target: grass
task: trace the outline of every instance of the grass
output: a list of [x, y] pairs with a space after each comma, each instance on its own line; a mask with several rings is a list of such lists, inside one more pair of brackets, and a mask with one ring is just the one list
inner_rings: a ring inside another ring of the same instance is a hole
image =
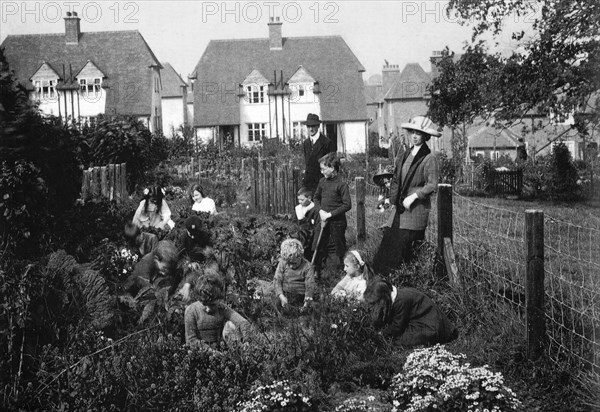
[[[415, 266], [396, 273], [396, 281], [423, 288], [450, 313], [462, 332], [460, 338], [449, 346], [451, 350], [466, 353], [473, 362], [495, 365], [512, 381], [511, 387], [523, 388], [521, 395], [532, 410], [587, 410], [594, 401], [593, 393], [600, 393], [597, 376], [585, 371], [593, 365], [600, 367], [598, 355], [600, 348], [597, 340], [600, 308], [600, 208], [584, 204], [568, 204], [485, 198], [466, 198], [454, 194], [454, 242], [463, 282], [457, 289], [443, 285], [433, 279], [432, 260], [434, 250], [424, 251], [427, 264], [422, 261]], [[526, 356], [525, 305], [524, 287], [526, 266], [525, 210], [543, 210], [545, 217], [545, 252], [547, 327], [550, 338], [545, 359], [536, 362], [528, 361]], [[390, 212], [381, 213], [375, 209], [376, 197], [366, 196], [367, 239], [359, 244], [356, 240], [355, 217], [349, 216], [348, 242], [366, 251], [371, 258], [382, 240], [379, 228]], [[433, 245], [436, 241], [436, 207], [434, 201], [427, 238]], [[587, 401], [573, 402], [576, 390], [583, 390]], [[425, 278], [415, 279], [416, 272]], [[544, 382], [535, 383], [540, 376]]]

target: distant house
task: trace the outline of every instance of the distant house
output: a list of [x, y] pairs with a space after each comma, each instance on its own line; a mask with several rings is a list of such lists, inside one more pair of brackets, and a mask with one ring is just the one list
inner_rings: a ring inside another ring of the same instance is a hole
[[188, 124], [188, 119], [187, 96], [188, 98], [187, 84], [168, 62], [162, 63], [163, 69], [161, 72], [162, 82], [162, 118], [162, 129], [165, 136], [170, 137], [177, 135], [181, 127]]
[[502, 156], [507, 156], [514, 161], [525, 153], [525, 144], [520, 136], [509, 129], [496, 129], [492, 127], [482, 127], [468, 137], [469, 156], [472, 158], [479, 156], [495, 160]]
[[[426, 115], [428, 111], [428, 102], [431, 97], [429, 89], [432, 79], [438, 75], [436, 63], [441, 59], [441, 52], [434, 51], [431, 58], [431, 72], [426, 72], [419, 63], [408, 63], [400, 72], [400, 65], [386, 63], [382, 70], [382, 76], [381, 88], [383, 96], [383, 130], [380, 141], [385, 145], [389, 138], [395, 137], [401, 142], [409, 144], [408, 140], [405, 136], [404, 131], [401, 127], [402, 123], [408, 122], [410, 118], [421, 115]], [[442, 137], [432, 139], [428, 144], [433, 151], [443, 151], [451, 152], [451, 146], [450, 142], [451, 132], [447, 128], [442, 131]]]
[[382, 86], [381, 81], [376, 80], [374, 84], [365, 84], [365, 95], [367, 111], [367, 115], [369, 119], [369, 135], [376, 134], [379, 138], [379, 145], [382, 147], [388, 147], [389, 144], [388, 137], [385, 132], [385, 125], [383, 116], [384, 104]]
[[367, 117], [362, 73], [364, 68], [341, 36], [282, 37], [282, 24], [277, 17], [268, 23], [269, 37], [259, 39], [211, 40], [191, 76], [194, 83], [194, 125], [199, 138], [221, 144], [231, 137], [235, 146], [249, 146], [259, 143], [265, 138], [276, 138], [285, 142], [295, 139], [300, 141], [308, 137], [306, 128], [302, 123], [310, 112], [319, 115], [323, 122], [322, 130], [337, 146], [337, 151], [350, 153], [364, 152]]
[[160, 70], [162, 66], [138, 30], [129, 31], [80, 32], [80, 19], [75, 12], [66, 14], [64, 34], [9, 35], [2, 44], [11, 69], [29, 93], [31, 100], [38, 102], [42, 114], [58, 116], [65, 122], [93, 122], [98, 115], [103, 114], [110, 116], [133, 116], [144, 122], [154, 132], [162, 129], [161, 82]]

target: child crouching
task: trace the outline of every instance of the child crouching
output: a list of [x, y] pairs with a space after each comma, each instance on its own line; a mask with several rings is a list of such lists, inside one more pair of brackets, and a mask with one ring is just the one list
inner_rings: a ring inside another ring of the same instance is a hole
[[251, 324], [243, 317], [224, 303], [225, 291], [225, 285], [221, 276], [216, 273], [206, 271], [198, 276], [195, 282], [196, 291], [199, 296], [198, 301], [193, 303], [186, 308], [184, 317], [186, 344], [193, 346], [199, 346], [217, 350], [221, 341], [239, 340], [247, 337]]
[[280, 260], [277, 266], [273, 282], [274, 292], [274, 299], [276, 308], [282, 307], [285, 308], [289, 305], [296, 307], [302, 306], [304, 308], [308, 307], [313, 300], [315, 288], [315, 274], [312, 265], [303, 256], [304, 251], [301, 242], [296, 239], [285, 239], [281, 245]]
[[344, 271], [346, 275], [342, 278], [332, 290], [331, 295], [337, 297], [353, 299], [360, 301], [363, 301], [363, 295], [367, 286], [367, 282], [374, 277], [373, 272], [369, 264], [365, 262], [359, 252], [355, 250], [350, 250], [344, 258]]

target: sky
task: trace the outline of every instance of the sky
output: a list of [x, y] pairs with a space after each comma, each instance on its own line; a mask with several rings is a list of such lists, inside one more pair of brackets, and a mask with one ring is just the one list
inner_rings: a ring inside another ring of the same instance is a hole
[[[375, 74], [380, 74], [386, 60], [391, 64], [398, 64], [401, 69], [408, 63], [419, 63], [428, 72], [431, 67], [429, 59], [433, 51], [443, 50], [446, 46], [459, 53], [471, 36], [471, 27], [460, 25], [455, 15], [447, 16], [447, 1], [428, 0], [362, 1], [161, 1], [62, 1], [30, 1], [0, 0], [0, 43], [9, 35], [44, 33], [64, 33], [64, 17], [68, 11], [76, 11], [81, 19], [81, 31], [139, 30], [161, 63], [168, 62], [185, 78], [192, 72], [210, 40], [236, 38], [267, 38], [269, 16], [281, 17], [283, 37], [341, 35], [367, 71], [363, 75], [364, 80]], [[506, 23], [507, 31], [498, 41], [498, 47], [493, 49], [508, 54], [518, 46], [510, 38], [510, 31], [531, 27], [532, 14], [508, 19]]]

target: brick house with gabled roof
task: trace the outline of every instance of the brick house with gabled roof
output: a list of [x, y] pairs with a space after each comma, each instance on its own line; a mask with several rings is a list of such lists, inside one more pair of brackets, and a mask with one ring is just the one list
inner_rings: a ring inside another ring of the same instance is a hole
[[178, 133], [181, 126], [188, 125], [187, 99], [188, 93], [187, 88], [187, 84], [176, 71], [169, 62], [162, 62], [163, 69], [161, 70], [162, 88], [162, 92], [161, 96], [162, 104], [162, 129], [165, 136], [172, 137]]
[[92, 121], [100, 114], [111, 116], [133, 116], [142, 121], [153, 131], [162, 130], [161, 83], [160, 70], [162, 66], [139, 31], [80, 32], [80, 19], [75, 12], [66, 14], [64, 34], [8, 35], [0, 47], [4, 47], [6, 57], [17, 78], [29, 93], [31, 99], [39, 103], [39, 107], [43, 114], [57, 116], [67, 122], [76, 121], [81, 122]]
[[286, 142], [292, 139], [302, 140], [308, 136], [303, 123], [309, 113], [318, 114], [323, 122], [322, 131], [337, 144], [338, 152], [364, 152], [367, 119], [362, 74], [365, 70], [341, 36], [282, 37], [282, 24], [277, 17], [269, 22], [269, 38], [229, 40], [211, 40], [190, 77], [194, 83], [194, 124], [198, 137], [205, 141], [213, 141], [221, 144], [227, 136], [232, 137], [235, 145], [247, 146], [260, 142], [264, 138], [277, 138]]

